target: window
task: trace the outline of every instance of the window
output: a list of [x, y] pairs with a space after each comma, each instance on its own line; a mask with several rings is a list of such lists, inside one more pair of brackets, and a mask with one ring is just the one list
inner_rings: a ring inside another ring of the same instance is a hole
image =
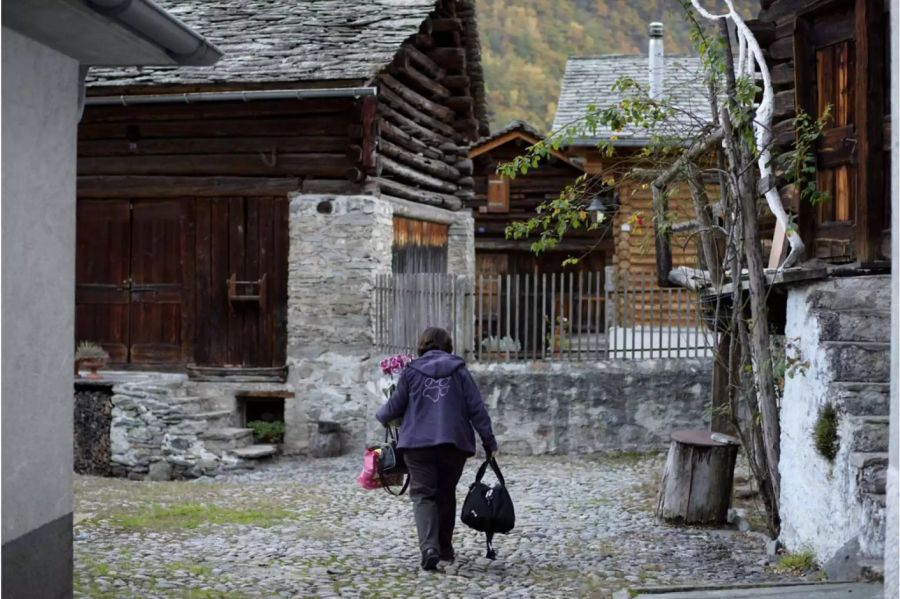
[[492, 213], [509, 213], [509, 179], [497, 174], [491, 174], [488, 178], [487, 198], [488, 202], [487, 208], [487, 212]]

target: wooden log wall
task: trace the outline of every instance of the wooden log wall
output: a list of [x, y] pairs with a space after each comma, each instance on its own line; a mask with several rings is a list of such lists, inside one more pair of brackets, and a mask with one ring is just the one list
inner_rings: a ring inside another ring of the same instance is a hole
[[[855, 50], [854, 88], [850, 93], [855, 96], [856, 137], [853, 141], [855, 162], [860, 168], [856, 185], [859, 210], [852, 222], [856, 241], [856, 258], [865, 263], [879, 259], [879, 247], [889, 236], [889, 208], [883, 198], [888, 197], [883, 176], [885, 149], [882, 142], [890, 130], [889, 114], [886, 110], [890, 83], [884, 66], [888, 63], [885, 25], [889, 3], [878, 0], [762, 0], [758, 19], [747, 22], [765, 51], [775, 90], [774, 157], [793, 148], [796, 133], [794, 123], [798, 107], [802, 107], [808, 112], [816, 107], [807, 95], [815, 87], [817, 74], [809, 65], [814, 63], [814, 48], [810, 38], [853, 39]], [[821, 232], [817, 230], [818, 210], [800, 203], [796, 189], [781, 177], [778, 182], [782, 201], [789, 211], [799, 215], [799, 230], [808, 248], [808, 257], [829, 258], [828, 239], [818, 240]], [[812, 15], [825, 15], [822, 19]]]
[[446, 1], [441, 3], [421, 27], [419, 33], [405, 42], [389, 67], [377, 77], [379, 146], [377, 159], [368, 172], [379, 185], [383, 194], [457, 211], [473, 196], [472, 165], [466, 157], [465, 146], [479, 137], [481, 124], [476, 117], [473, 90], [478, 88], [470, 71], [466, 44], [473, 31], [466, 24], [472, 10], [471, 4]]
[[[142, 177], [145, 196], [157, 176], [160, 189], [171, 188], [174, 180], [165, 177], [207, 177], [206, 184], [227, 181], [227, 177], [243, 177], [300, 180], [304, 192], [352, 192], [357, 188], [374, 162], [374, 140], [365, 130], [367, 112], [374, 116], [374, 98], [356, 99], [317, 99], [118, 106], [86, 106], [79, 128], [77, 173], [82, 187], [112, 193], [118, 187], [128, 185], [129, 177]], [[223, 184], [222, 192], [227, 193], [229, 185]], [[191, 179], [178, 179], [188, 185]]]

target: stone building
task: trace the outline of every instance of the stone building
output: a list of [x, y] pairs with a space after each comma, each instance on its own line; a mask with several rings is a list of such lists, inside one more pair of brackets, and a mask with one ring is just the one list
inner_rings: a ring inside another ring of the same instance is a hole
[[76, 340], [102, 343], [122, 384], [112, 389], [112, 452], [117, 471], [135, 477], [203, 472], [218, 467], [226, 453], [250, 458], [273, 451], [252, 446], [248, 420], [284, 420], [284, 452], [307, 453], [319, 442], [333, 450], [362, 448], [379, 357], [373, 354], [373, 292], [377, 274], [395, 272], [474, 273], [472, 215], [460, 210], [473, 193], [472, 165], [465, 147], [487, 131], [477, 28], [472, 0], [382, 0], [364, 3], [280, 0], [272, 2], [163, 2], [186, 23], [210, 22], [210, 37], [226, 54], [213, 70], [101, 69], [91, 72], [84, 118], [79, 129]]

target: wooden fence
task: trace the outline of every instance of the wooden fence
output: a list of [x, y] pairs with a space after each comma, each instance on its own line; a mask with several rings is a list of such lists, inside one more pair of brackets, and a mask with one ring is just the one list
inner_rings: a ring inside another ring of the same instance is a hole
[[540, 273], [480, 276], [473, 282], [459, 275], [382, 275], [376, 284], [376, 343], [380, 350], [389, 353], [414, 351], [418, 334], [428, 326], [442, 326], [452, 333], [457, 353], [478, 361], [639, 359], [709, 356], [715, 340], [700, 318], [695, 293], [682, 289], [659, 289], [649, 275], [587, 272], [583, 273]]
[[472, 283], [466, 276], [441, 274], [385, 274], [377, 276], [375, 291], [375, 342], [378, 349], [386, 353], [415, 353], [418, 338], [422, 331], [431, 326], [438, 326], [446, 329], [452, 336], [457, 354], [471, 358], [472, 336]]

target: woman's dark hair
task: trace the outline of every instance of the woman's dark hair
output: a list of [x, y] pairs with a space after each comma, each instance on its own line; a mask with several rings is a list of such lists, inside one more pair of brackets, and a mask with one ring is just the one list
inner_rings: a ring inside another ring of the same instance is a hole
[[452, 353], [453, 349], [452, 339], [447, 331], [438, 327], [428, 327], [421, 335], [418, 342], [417, 351], [419, 356], [424, 355], [428, 351], [437, 349], [448, 353]]

